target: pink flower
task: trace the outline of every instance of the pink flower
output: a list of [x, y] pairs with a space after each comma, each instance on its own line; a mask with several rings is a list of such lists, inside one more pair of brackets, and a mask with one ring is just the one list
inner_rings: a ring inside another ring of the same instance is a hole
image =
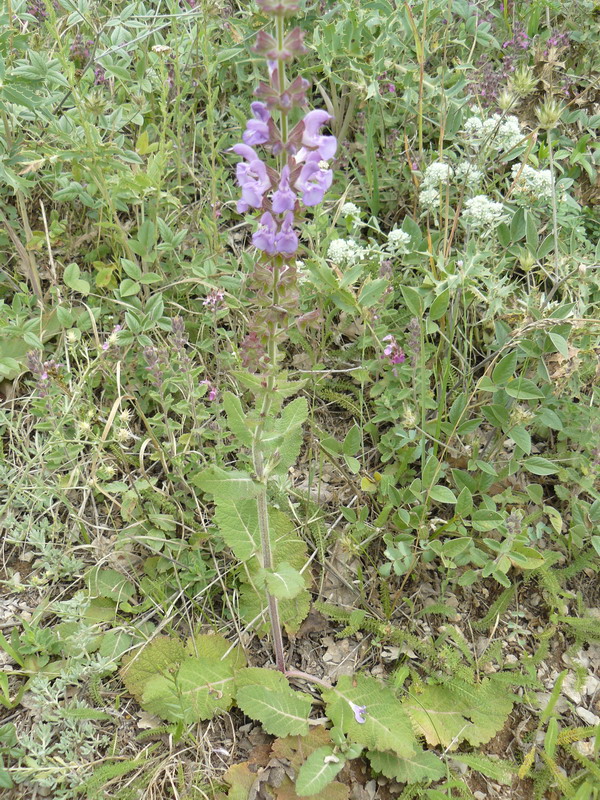
[[256, 232], [253, 234], [252, 241], [255, 247], [271, 255], [275, 254], [277, 250], [275, 243], [275, 237], [277, 233], [277, 225], [271, 213], [266, 211], [262, 216], [260, 221], [260, 225]]
[[382, 340], [390, 343], [384, 348], [383, 353], [390, 361], [394, 365], [402, 363], [405, 361], [406, 357], [403, 351], [399, 346], [394, 336], [388, 335]]
[[291, 211], [286, 214], [280, 230], [275, 236], [275, 245], [277, 252], [281, 253], [290, 254], [295, 253], [298, 248], [298, 238], [296, 233], [293, 228], [293, 223], [294, 217]]
[[243, 213], [251, 207], [261, 208], [264, 193], [271, 187], [271, 182], [268, 176], [266, 165], [261, 161], [255, 151], [249, 146], [245, 144], [237, 144], [230, 149], [246, 160], [237, 164], [236, 169], [236, 176], [239, 184], [242, 189], [242, 196], [237, 205], [238, 213]]
[[303, 121], [302, 145], [308, 149], [313, 150], [317, 149], [322, 160], [327, 160], [332, 158], [335, 154], [337, 147], [337, 139], [333, 136], [324, 136], [319, 133], [321, 127], [332, 118], [330, 114], [323, 110], [317, 109], [306, 114]]
[[266, 105], [262, 102], [256, 101], [251, 104], [251, 109], [255, 119], [249, 120], [246, 125], [246, 128], [242, 137], [245, 144], [251, 146], [259, 145], [268, 142], [270, 135], [269, 126], [268, 124], [271, 117]]
[[302, 198], [304, 205], [308, 207], [318, 205], [323, 199], [324, 193], [330, 188], [333, 178], [332, 170], [328, 166], [327, 162], [322, 160], [318, 152], [313, 152], [307, 158], [298, 178], [295, 183], [295, 187], [302, 193]]
[[366, 721], [367, 709], [364, 705], [360, 706], [350, 701], [348, 701], [351, 708], [354, 714], [356, 722], [363, 725]]

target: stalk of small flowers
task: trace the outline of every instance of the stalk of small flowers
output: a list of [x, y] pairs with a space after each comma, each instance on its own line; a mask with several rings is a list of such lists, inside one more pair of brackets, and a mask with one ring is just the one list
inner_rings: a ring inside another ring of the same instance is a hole
[[[336, 154], [337, 142], [334, 136], [323, 134], [322, 129], [332, 118], [325, 110], [305, 111], [309, 82], [300, 75], [289, 81], [285, 70], [297, 56], [306, 52], [300, 27], [285, 31], [285, 19], [298, 13], [300, 0], [256, 0], [261, 9], [274, 20], [274, 36], [263, 29], [258, 32], [253, 51], [266, 58], [269, 79], [260, 82], [254, 93], [257, 100], [251, 104], [252, 117], [247, 123], [240, 143], [233, 146], [232, 151], [243, 159], [236, 167], [236, 178], [242, 192], [236, 208], [241, 215], [251, 210], [260, 213], [259, 223], [252, 236], [252, 243], [259, 253], [248, 285], [256, 304], [250, 331], [240, 346], [243, 362], [247, 368], [263, 372], [264, 397], [259, 403], [260, 421], [254, 432], [253, 465], [257, 479], [263, 488], [258, 508], [262, 564], [265, 569], [272, 568], [272, 559], [266, 498], [266, 474], [261, 442], [265, 421], [269, 415], [276, 383], [278, 348], [285, 339], [291, 318], [298, 316], [299, 298], [296, 261], [299, 244], [298, 227], [305, 213], [319, 204], [332, 183], [333, 175], [329, 162]], [[285, 671], [283, 643], [277, 599], [267, 594], [277, 669]], [[303, 117], [291, 128], [290, 114], [297, 108], [303, 111]], [[271, 156], [270, 164], [262, 153]]]
[[74, 63], [78, 69], [83, 68], [89, 60], [94, 47], [94, 43], [93, 40], [88, 40], [84, 42], [82, 34], [76, 34], [76, 35], [70, 47], [69, 57]]
[[51, 383], [51, 379], [57, 377], [61, 366], [53, 359], [42, 362], [40, 351], [31, 350], [27, 355], [27, 365], [29, 370], [36, 379], [36, 387], [39, 397], [47, 397]]

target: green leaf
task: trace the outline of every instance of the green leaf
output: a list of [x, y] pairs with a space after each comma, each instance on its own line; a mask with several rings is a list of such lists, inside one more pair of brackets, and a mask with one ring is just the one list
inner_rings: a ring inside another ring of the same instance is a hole
[[409, 758], [401, 758], [390, 752], [369, 751], [367, 755], [373, 769], [387, 777], [403, 783], [415, 784], [424, 781], [429, 782], [443, 778], [446, 774], [446, 768], [438, 756], [433, 752], [419, 749]]
[[519, 543], [514, 543], [511, 548], [508, 557], [513, 565], [518, 568], [530, 570], [539, 568], [545, 563], [545, 559], [543, 555], [533, 548]]
[[518, 357], [516, 351], [513, 351], [502, 358], [494, 368], [492, 375], [493, 384], [501, 385], [505, 384], [512, 376], [516, 368]]
[[276, 449], [279, 454], [279, 460], [277, 466], [277, 472], [287, 471], [296, 461], [300, 452], [303, 436], [301, 428], [308, 416], [308, 404], [306, 398], [300, 397], [292, 401], [284, 408], [280, 417], [272, 422], [271, 426], [263, 435], [262, 439], [263, 447], [272, 454]]
[[559, 353], [565, 357], [563, 358], [569, 358], [569, 346], [567, 341], [564, 337], [559, 334], [555, 333], [549, 333], [548, 336], [554, 346]]
[[305, 583], [303, 575], [286, 562], [281, 562], [275, 571], [267, 571], [265, 578], [268, 591], [279, 600], [288, 599], [292, 599], [298, 596], [305, 587]]
[[63, 278], [65, 285], [81, 294], [86, 295], [90, 293], [90, 285], [88, 281], [80, 278], [80, 269], [78, 265], [73, 262], [66, 267], [63, 273]]
[[266, 732], [278, 737], [284, 737], [290, 735], [306, 735], [309, 730], [308, 720], [312, 706], [311, 697], [295, 691], [288, 685], [276, 689], [259, 685], [244, 685], [236, 692], [236, 703], [246, 715], [260, 722]]
[[498, 512], [485, 509], [479, 509], [472, 514], [471, 519], [473, 528], [480, 532], [488, 532], [494, 530], [503, 522], [505, 515]]
[[434, 299], [429, 309], [429, 318], [434, 321], [439, 319], [444, 316], [449, 306], [450, 292], [449, 288], [446, 288], [443, 292]]
[[480, 753], [461, 753], [452, 755], [452, 760], [466, 765], [496, 782], [506, 785], [511, 785], [515, 771], [515, 766], [506, 760], [492, 759]]
[[197, 658], [187, 658], [182, 664], [176, 676], [176, 681], [184, 707], [189, 710], [189, 717], [194, 721], [211, 719], [217, 711], [224, 711], [229, 709], [233, 701], [234, 691], [234, 662], [231, 658], [222, 660], [199, 657]]
[[[374, 678], [361, 675], [341, 676], [334, 688], [323, 691], [323, 698], [325, 702], [329, 719], [352, 740], [372, 750], [389, 750], [404, 758], [409, 758], [415, 753], [416, 743], [410, 723], [402, 706], [391, 689], [383, 686]], [[357, 707], [365, 707], [364, 722], [359, 722], [355, 713]]]
[[246, 472], [234, 470], [225, 470], [215, 466], [210, 466], [192, 477], [191, 482], [203, 491], [214, 495], [216, 502], [235, 503], [241, 500], [256, 497], [260, 488]]
[[380, 278], [373, 280], [369, 280], [363, 285], [358, 298], [358, 304], [364, 308], [368, 308], [374, 305], [380, 298], [389, 284], [388, 280], [384, 278]]
[[490, 679], [476, 686], [471, 686], [455, 678], [451, 683], [443, 686], [426, 686], [418, 693], [412, 694], [404, 701], [403, 706], [410, 716], [417, 733], [423, 735], [430, 746], [440, 745], [452, 750], [457, 748], [462, 741], [467, 740], [472, 746], [477, 746], [490, 740], [503, 726], [512, 709], [514, 698], [504, 684]]
[[136, 700], [141, 701], [146, 683], [158, 674], [170, 674], [174, 673], [185, 656], [185, 648], [181, 641], [168, 637], [156, 637], [143, 648], [127, 655], [124, 659], [120, 674], [127, 689]]
[[557, 413], [547, 408], [543, 408], [538, 414], [536, 419], [542, 424], [555, 430], [559, 431], [563, 430], [563, 422]]
[[230, 392], [223, 393], [223, 404], [227, 417], [228, 428], [237, 439], [239, 443], [247, 446], [251, 446], [253, 438], [252, 432], [248, 428], [246, 421], [247, 416], [242, 409], [241, 402], [237, 396]]
[[430, 491], [430, 497], [437, 502], [453, 504], [457, 502], [457, 499], [455, 495], [449, 488], [442, 485], [434, 485]]
[[255, 500], [237, 500], [237, 502], [224, 502], [220, 497], [219, 499], [214, 518], [226, 544], [232, 551], [238, 560], [242, 562], [249, 560], [260, 551], [260, 539], [257, 504]]
[[358, 451], [361, 445], [362, 437], [360, 427], [355, 424], [350, 429], [346, 435], [342, 444], [342, 451], [345, 456], [354, 456]]
[[422, 476], [422, 482], [425, 487], [431, 485], [436, 479], [440, 471], [440, 464], [436, 457], [432, 453], [428, 458], [423, 469]]
[[545, 458], [537, 456], [532, 456], [522, 462], [525, 469], [533, 474], [542, 476], [556, 473], [560, 469], [552, 462]]
[[545, 396], [532, 380], [520, 377], [512, 380], [506, 385], [505, 390], [508, 395], [516, 399], [526, 400], [531, 399], [541, 399]]
[[525, 454], [529, 455], [532, 446], [531, 437], [528, 431], [522, 426], [517, 426], [509, 430], [508, 435], [512, 440]]
[[334, 748], [326, 745], [317, 749], [311, 753], [301, 767], [296, 777], [295, 790], [296, 794], [301, 797], [311, 796], [320, 792], [333, 780], [343, 767], [346, 760], [341, 753], [334, 754]]
[[139, 283], [129, 278], [125, 278], [120, 284], [119, 289], [119, 293], [122, 298], [126, 297], [133, 296], [138, 294], [141, 288]]
[[473, 511], [473, 501], [472, 494], [468, 487], [464, 486], [459, 495], [457, 500], [455, 512], [457, 516], [462, 517], [468, 516]]
[[417, 290], [409, 286], [401, 286], [400, 288], [405, 302], [410, 312], [415, 316], [421, 318], [423, 314], [423, 304], [421, 296]]
[[86, 578], [91, 597], [103, 597], [112, 599], [118, 602], [132, 599], [135, 594], [135, 586], [124, 575], [111, 568], [101, 568], [98, 566], [91, 569]]

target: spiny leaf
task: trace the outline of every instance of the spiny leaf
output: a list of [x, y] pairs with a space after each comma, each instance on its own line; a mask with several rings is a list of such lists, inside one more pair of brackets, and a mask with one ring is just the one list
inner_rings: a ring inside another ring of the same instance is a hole
[[344, 766], [345, 760], [342, 754], [334, 755], [334, 748], [330, 746], [323, 746], [310, 754], [300, 769], [296, 779], [296, 793], [301, 797], [314, 795], [320, 792], [331, 782]]
[[[372, 750], [390, 750], [404, 758], [410, 758], [415, 752], [416, 742], [409, 720], [401, 704], [391, 689], [383, 686], [374, 677], [360, 676], [342, 676], [335, 687], [322, 693], [327, 706], [327, 714], [334, 724], [345, 732], [350, 739]], [[365, 707], [364, 723], [359, 722], [355, 706]]]
[[185, 656], [185, 651], [183, 643], [177, 639], [166, 637], [157, 637], [142, 649], [130, 654], [124, 658], [120, 674], [125, 686], [132, 696], [140, 702], [147, 682], [158, 675], [174, 673]]
[[373, 768], [377, 772], [403, 783], [417, 783], [423, 781], [432, 781], [442, 779], [446, 774], [446, 768], [438, 756], [431, 752], [420, 749], [416, 751], [410, 758], [401, 758], [392, 752], [370, 751], [367, 754]]

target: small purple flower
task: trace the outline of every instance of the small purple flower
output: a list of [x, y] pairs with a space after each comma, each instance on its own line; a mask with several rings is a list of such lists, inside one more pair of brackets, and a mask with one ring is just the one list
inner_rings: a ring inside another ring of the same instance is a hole
[[281, 177], [278, 189], [273, 195], [272, 202], [273, 211], [276, 213], [283, 213], [287, 211], [293, 211], [297, 199], [295, 194], [289, 185], [290, 170], [288, 164], [282, 168]]
[[208, 380], [202, 380], [199, 385], [203, 385], [207, 386], [207, 399], [212, 402], [216, 399], [218, 395], [218, 391], [216, 387]]
[[221, 289], [213, 289], [203, 301], [203, 306], [208, 307], [216, 311], [224, 306], [224, 291]]
[[277, 225], [271, 213], [266, 211], [262, 216], [260, 221], [260, 225], [256, 232], [253, 234], [252, 241], [255, 247], [273, 256], [277, 251], [275, 240], [277, 232]]
[[261, 208], [264, 193], [271, 187], [271, 182], [268, 176], [266, 165], [260, 159], [252, 148], [244, 144], [238, 144], [230, 149], [237, 154], [243, 156], [247, 161], [236, 164], [236, 176], [239, 184], [242, 189], [242, 196], [237, 205], [238, 213], [245, 213], [250, 207]]
[[333, 174], [327, 162], [322, 160], [318, 152], [313, 152], [307, 158], [298, 178], [295, 183], [295, 187], [302, 193], [302, 199], [305, 206], [309, 207], [317, 205], [321, 202], [326, 191], [330, 188], [333, 178]]
[[317, 109], [306, 114], [303, 121], [303, 126], [302, 145], [308, 149], [317, 150], [321, 159], [326, 160], [331, 159], [335, 154], [337, 147], [337, 139], [333, 136], [324, 136], [319, 133], [320, 128], [332, 118], [330, 114], [323, 110]]
[[268, 142], [270, 137], [268, 124], [271, 117], [266, 105], [259, 101], [251, 103], [251, 109], [255, 119], [248, 121], [242, 138], [245, 144], [252, 147], [258, 145]]
[[296, 233], [293, 228], [294, 215], [290, 210], [286, 215], [280, 229], [275, 238], [275, 245], [277, 252], [281, 253], [290, 254], [295, 253], [298, 248], [298, 238]]
[[348, 702], [354, 714], [355, 719], [357, 723], [362, 724], [366, 723], [367, 708], [363, 705], [358, 705], [348, 700]]
[[389, 343], [384, 349], [384, 354], [390, 361], [394, 365], [402, 363], [405, 361], [406, 357], [403, 351], [398, 344], [394, 336], [388, 335], [382, 340]]

